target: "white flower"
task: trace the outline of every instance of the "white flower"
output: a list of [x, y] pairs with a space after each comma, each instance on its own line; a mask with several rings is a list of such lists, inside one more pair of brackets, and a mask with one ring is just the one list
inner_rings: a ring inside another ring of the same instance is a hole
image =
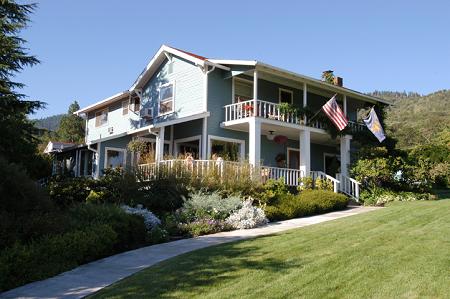
[[127, 205], [122, 205], [121, 208], [128, 214], [138, 215], [142, 217], [143, 217], [145, 226], [148, 231], [152, 230], [155, 227], [160, 225], [161, 223], [160, 219], [155, 216], [152, 212], [145, 208], [144, 209], [142, 205], [139, 205], [135, 208], [131, 207]]
[[268, 223], [268, 221], [263, 210], [260, 208], [252, 206], [252, 199], [246, 200], [243, 204], [241, 208], [232, 213], [226, 220], [227, 224], [236, 229], [247, 229], [252, 228], [263, 225]]

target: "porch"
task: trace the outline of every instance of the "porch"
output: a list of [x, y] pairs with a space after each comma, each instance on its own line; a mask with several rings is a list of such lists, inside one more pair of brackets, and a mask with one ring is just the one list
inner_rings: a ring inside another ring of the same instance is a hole
[[141, 180], [146, 181], [155, 178], [159, 176], [172, 175], [179, 178], [187, 177], [202, 180], [208, 177], [222, 181], [228, 179], [236, 180], [242, 177], [251, 177], [251, 179], [263, 183], [270, 179], [283, 179], [285, 184], [292, 187], [302, 186], [301, 178], [310, 177], [314, 181], [321, 179], [329, 182], [333, 187], [333, 191], [344, 193], [358, 201], [359, 199], [359, 182], [342, 174], [338, 174], [335, 178], [321, 171], [310, 171], [307, 173], [302, 170], [298, 169], [264, 166], [254, 167], [251, 163], [217, 160], [201, 160], [179, 159], [172, 159], [151, 163], [137, 165], [137, 171], [138, 175]]

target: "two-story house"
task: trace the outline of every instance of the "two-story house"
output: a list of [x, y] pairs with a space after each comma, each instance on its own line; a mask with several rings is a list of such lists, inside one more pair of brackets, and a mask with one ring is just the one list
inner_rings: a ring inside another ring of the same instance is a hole
[[318, 109], [336, 93], [343, 110], [353, 127], [358, 128], [357, 111], [383, 100], [365, 94], [253, 60], [232, 60], [210, 59], [171, 47], [163, 45], [154, 56], [129, 89], [81, 109], [75, 113], [86, 118], [86, 143], [89, 149], [83, 154], [92, 158], [92, 175], [97, 178], [105, 168], [120, 166], [136, 166], [138, 162], [136, 156], [127, 151], [127, 144], [136, 137], [146, 141], [155, 149], [155, 161], [159, 162], [168, 157], [177, 157], [190, 153], [195, 159], [208, 160], [215, 154], [226, 160], [247, 161], [256, 166], [264, 166], [277, 176], [284, 176], [290, 185], [298, 184], [298, 177], [327, 173], [332, 178], [339, 172], [340, 188], [345, 191], [344, 185], [356, 183], [348, 177], [351, 135], [347, 135], [333, 139], [318, 122], [309, 122], [306, 118], [286, 111], [286, 107], [307, 107], [313, 111]]

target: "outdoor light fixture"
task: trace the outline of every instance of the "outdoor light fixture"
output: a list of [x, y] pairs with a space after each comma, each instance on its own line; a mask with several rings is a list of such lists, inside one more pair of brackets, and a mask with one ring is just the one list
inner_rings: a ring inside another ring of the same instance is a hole
[[270, 133], [267, 135], [266, 136], [269, 141], [273, 141], [275, 137], [275, 135], [273, 135], [274, 131], [270, 130], [272, 131], [267, 131]]

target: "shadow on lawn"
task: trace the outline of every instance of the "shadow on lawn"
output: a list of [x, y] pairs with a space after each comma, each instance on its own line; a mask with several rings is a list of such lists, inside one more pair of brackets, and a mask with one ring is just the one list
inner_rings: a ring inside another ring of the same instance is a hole
[[[148, 298], [169, 297], [174, 296], [173, 292], [182, 289], [191, 291], [189, 292], [200, 294], [202, 287], [220, 282], [224, 283], [248, 274], [248, 270], [276, 273], [280, 274], [294, 268], [302, 267], [302, 261], [297, 259], [295, 260], [288, 260], [282, 257], [276, 258], [270, 257], [265, 257], [266, 253], [262, 248], [247, 246], [243, 248], [238, 243], [222, 244], [220, 249], [216, 246], [200, 250], [195, 252], [182, 255], [170, 260], [163, 262], [145, 270], [132, 277], [121, 282], [116, 285], [111, 289], [107, 289], [101, 293], [101, 297], [108, 297], [112, 295], [120, 297], [144, 297]], [[259, 237], [258, 239], [271, 237]], [[240, 270], [247, 270], [241, 273]]]

